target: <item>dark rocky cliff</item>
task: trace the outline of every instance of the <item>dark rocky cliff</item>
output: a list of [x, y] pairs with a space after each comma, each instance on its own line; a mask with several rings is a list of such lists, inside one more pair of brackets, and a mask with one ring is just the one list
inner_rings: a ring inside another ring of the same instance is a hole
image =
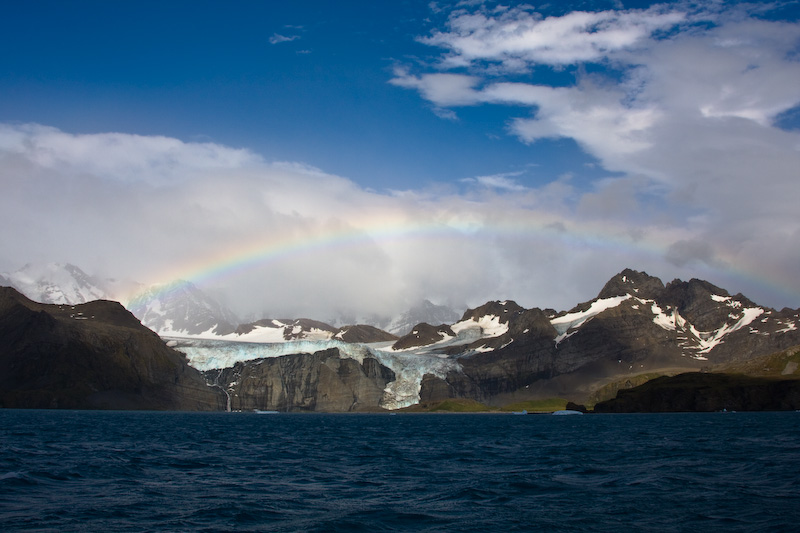
[[385, 386], [395, 379], [395, 374], [372, 357], [365, 357], [362, 364], [353, 359], [340, 357], [338, 349], [332, 348], [311, 354], [297, 354], [237, 363], [233, 367], [205, 372], [207, 379], [220, 385], [229, 396], [231, 410], [255, 410], [342, 412], [379, 410]]
[[713, 368], [713, 372], [689, 373], [671, 377], [660, 377], [637, 386], [618, 391], [614, 398], [598, 403], [595, 407], [595, 412], [631, 412], [728, 411], [794, 410], [800, 408], [800, 345], [788, 349], [743, 361], [719, 365]]
[[75, 306], [40, 304], [31, 301], [12, 288], [0, 287], [0, 406], [10, 408], [89, 408], [112, 409], [203, 410], [218, 410], [224, 408], [224, 394], [207, 386], [199, 372], [188, 366], [183, 355], [167, 347], [155, 333], [146, 328], [129, 312], [118, 303], [100, 300]]
[[795, 410], [800, 408], [800, 380], [747, 376], [739, 374], [695, 373], [683, 373], [673, 377], [659, 377], [635, 388], [620, 390], [614, 399], [598, 403], [594, 408], [595, 412], [609, 413], [614, 412], [689, 412]]

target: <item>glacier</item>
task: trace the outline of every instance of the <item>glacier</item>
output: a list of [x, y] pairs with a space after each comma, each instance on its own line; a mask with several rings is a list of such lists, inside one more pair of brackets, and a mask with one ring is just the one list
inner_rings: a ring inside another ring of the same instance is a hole
[[309, 354], [332, 348], [338, 348], [341, 357], [353, 359], [362, 364], [365, 357], [373, 357], [395, 373], [396, 379], [386, 386], [381, 404], [385, 409], [393, 410], [419, 403], [422, 377], [426, 374], [432, 374], [444, 380], [448, 372], [461, 370], [458, 362], [453, 358], [423, 350], [398, 352], [388, 351], [390, 343], [360, 344], [347, 343], [336, 339], [322, 340], [303, 340], [272, 343], [243, 342], [205, 339], [164, 337], [167, 345], [185, 354], [190, 365], [201, 371], [205, 371], [233, 367], [236, 363], [295, 354]]

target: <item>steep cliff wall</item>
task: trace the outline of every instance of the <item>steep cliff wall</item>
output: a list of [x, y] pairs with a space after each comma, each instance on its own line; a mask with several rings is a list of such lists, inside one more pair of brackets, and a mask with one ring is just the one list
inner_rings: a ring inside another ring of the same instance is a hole
[[230, 408], [234, 410], [254, 410], [343, 412], [380, 410], [386, 385], [395, 379], [395, 374], [372, 357], [364, 357], [362, 363], [354, 359], [341, 357], [338, 349], [333, 348], [310, 354], [297, 354], [237, 363], [231, 368], [206, 372], [207, 379], [220, 385], [229, 396]]

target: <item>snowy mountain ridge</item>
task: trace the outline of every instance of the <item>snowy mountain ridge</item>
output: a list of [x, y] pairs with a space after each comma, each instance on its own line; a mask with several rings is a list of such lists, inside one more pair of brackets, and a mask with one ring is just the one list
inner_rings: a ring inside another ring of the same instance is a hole
[[148, 327], [163, 336], [217, 335], [222, 336], [232, 333], [235, 329], [238, 319], [228, 308], [222, 305], [190, 282], [178, 280], [170, 283], [155, 285], [139, 293], [127, 303], [127, 308]]
[[[622, 314], [644, 315], [662, 330], [674, 336], [684, 356], [706, 361], [733, 336], [785, 334], [798, 331], [800, 321], [797, 312], [760, 307], [741, 295], [732, 296], [722, 289], [700, 280], [685, 282], [676, 280], [666, 285], [646, 274], [627, 269], [608, 281], [597, 298], [562, 313], [544, 310], [554, 331], [553, 343], [557, 347], [568, 341], [594, 319]], [[319, 341], [341, 340], [347, 330], [309, 319], [265, 319], [242, 325], [232, 312], [190, 282], [175, 281], [141, 290], [125, 305], [142, 323], [162, 336], [261, 343], [276, 343], [302, 340]], [[530, 333], [523, 328], [515, 332], [509, 332], [510, 324], [527, 311], [511, 301], [490, 302], [478, 308], [466, 311], [460, 320], [452, 309], [425, 301], [388, 323], [388, 331], [408, 332], [387, 351], [415, 351], [456, 353], [458, 345], [464, 347], [463, 353], [477, 353], [501, 349]], [[26, 265], [17, 271], [0, 276], [31, 299], [44, 303], [73, 305], [99, 299], [117, 299], [114, 280], [100, 280], [67, 263], [51, 263], [43, 265]], [[431, 328], [428, 324], [445, 326]]]
[[18, 270], [4, 275], [10, 285], [36, 302], [69, 305], [78, 304], [100, 299], [110, 299], [108, 292], [103, 286], [103, 282], [88, 275], [76, 266], [66, 263], [50, 263], [42, 265], [27, 264]]
[[[651, 335], [654, 342], [673, 344], [680, 356], [700, 361], [711, 361], [716, 353], [730, 351], [737, 345], [758, 346], [758, 338], [796, 333], [800, 328], [800, 311], [785, 310], [779, 311], [759, 306], [741, 295], [732, 296], [722, 289], [700, 280], [685, 282], [676, 280], [665, 286], [656, 278], [627, 269], [608, 282], [597, 298], [560, 313], [550, 310], [526, 310], [509, 301], [490, 302], [475, 310], [468, 310], [462, 319], [446, 328], [440, 327], [432, 332], [427, 324], [419, 324], [393, 346], [395, 350], [442, 351], [452, 355], [466, 355], [503, 349], [530, 336], [532, 330], [517, 324], [531, 311], [543, 312], [551, 329], [550, 337], [553, 349], [571, 351], [579, 340], [573, 337], [587, 331], [592, 332], [601, 326], [595, 320], [601, 320], [605, 329], [614, 327], [624, 331], [630, 322], [655, 326], [658, 330], [639, 328], [638, 335]], [[540, 336], [548, 327], [540, 317], [536, 320], [540, 329], [535, 335]], [[730, 349], [724, 348], [729, 341], [735, 344]]]

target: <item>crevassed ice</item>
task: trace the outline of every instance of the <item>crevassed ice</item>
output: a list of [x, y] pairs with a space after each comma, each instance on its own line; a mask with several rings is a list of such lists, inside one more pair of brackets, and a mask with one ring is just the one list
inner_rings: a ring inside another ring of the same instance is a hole
[[[231, 342], [256, 343], [282, 343], [287, 342], [284, 336], [284, 328], [288, 326], [277, 320], [273, 320], [274, 327], [259, 325], [249, 332], [242, 334], [232, 333], [225, 335], [219, 335], [214, 332], [216, 326], [212, 326], [206, 331], [196, 334], [188, 334], [184, 331], [176, 331], [169, 327], [163, 327], [158, 330], [159, 335], [163, 337], [179, 337], [189, 339], [214, 341], [219, 340]], [[305, 340], [314, 341], [326, 341], [334, 338], [333, 332], [312, 328], [304, 333]], [[302, 332], [302, 326], [293, 326], [292, 333], [296, 335]]]
[[312, 353], [334, 347], [351, 357], [363, 362], [363, 353], [356, 352], [353, 345], [337, 340], [318, 341], [314, 340], [303, 340], [287, 342], [246, 342], [216, 339], [174, 338], [165, 337], [181, 351], [186, 354], [189, 364], [195, 368], [202, 371], [231, 367], [236, 363], [263, 358], [278, 357], [284, 355], [303, 353]]
[[395, 373], [396, 379], [388, 384], [384, 390], [384, 396], [380, 406], [392, 410], [409, 406], [419, 402], [422, 377], [426, 374], [432, 374], [442, 379], [446, 378], [448, 372], [460, 370], [460, 366], [455, 359], [437, 357], [436, 355], [419, 353], [389, 352], [368, 348], [370, 352], [380, 363], [389, 368]]

